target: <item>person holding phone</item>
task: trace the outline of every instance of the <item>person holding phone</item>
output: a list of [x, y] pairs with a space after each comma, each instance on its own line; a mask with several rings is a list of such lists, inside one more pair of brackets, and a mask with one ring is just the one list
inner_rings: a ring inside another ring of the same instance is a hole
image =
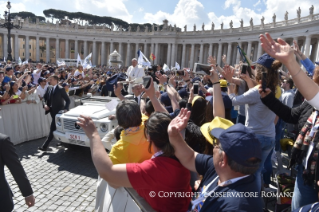
[[[260, 84], [255, 87], [249, 90], [242, 95], [236, 96], [235, 91], [235, 87], [233, 84], [229, 84], [228, 88], [228, 92], [229, 96], [232, 101], [233, 106], [239, 105], [243, 105], [247, 104], [246, 122], [245, 126], [249, 128], [254, 132], [261, 143], [262, 149], [262, 161], [258, 170], [256, 173], [257, 181], [258, 186], [261, 188], [261, 170], [263, 169], [266, 159], [270, 152], [273, 148], [275, 144], [275, 125], [274, 123], [276, 115], [268, 108], [261, 102], [258, 90], [259, 86], [264, 82], [268, 88], [270, 88], [273, 93], [276, 93], [279, 82], [278, 69], [283, 65], [278, 61], [271, 57], [267, 54], [263, 54], [257, 61], [256, 70], [256, 81]], [[263, 78], [263, 73], [267, 73], [267, 79]]]

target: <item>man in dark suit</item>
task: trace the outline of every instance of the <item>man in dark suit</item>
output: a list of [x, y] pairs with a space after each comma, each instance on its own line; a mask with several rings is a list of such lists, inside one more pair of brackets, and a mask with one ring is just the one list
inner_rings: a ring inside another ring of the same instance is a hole
[[58, 85], [58, 80], [59, 80], [57, 76], [52, 76], [50, 79], [50, 85], [47, 90], [44, 96], [45, 103], [44, 108], [46, 112], [45, 111], [46, 114], [50, 113], [52, 120], [50, 128], [50, 133], [48, 137], [44, 143], [41, 147], [38, 147], [39, 150], [46, 151], [49, 144], [53, 138], [53, 133], [56, 129], [55, 116], [60, 112], [58, 111], [64, 110], [65, 113], [69, 110], [70, 100], [64, 88]]
[[14, 206], [12, 198], [13, 196], [12, 192], [5, 178], [4, 166], [7, 166], [14, 178], [19, 187], [22, 194], [25, 198], [26, 204], [30, 207], [34, 206], [35, 200], [30, 183], [16, 153], [15, 148], [9, 137], [5, 135], [0, 133], [0, 211], [6, 212], [10, 212], [13, 210]]

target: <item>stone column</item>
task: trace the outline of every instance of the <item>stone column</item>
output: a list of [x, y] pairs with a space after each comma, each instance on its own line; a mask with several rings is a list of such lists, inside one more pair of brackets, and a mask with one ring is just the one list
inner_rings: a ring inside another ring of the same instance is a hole
[[14, 56], [16, 61], [18, 61], [19, 57], [19, 39], [18, 34], [15, 34], [15, 45]]
[[230, 65], [234, 65], [232, 64], [231, 63], [231, 57], [232, 47], [232, 43], [228, 43], [227, 56], [227, 63]]
[[[30, 59], [29, 48], [29, 36], [25, 36], [25, 56], [26, 60]], [[7, 38], [6, 40], [7, 36], [5, 34], [4, 36], [4, 40], [5, 44], [4, 45], [4, 49], [8, 48], [7, 47]], [[4, 56], [7, 57], [6, 52], [5, 52]]]
[[[159, 55], [158, 54], [158, 49], [159, 45], [157, 42], [155, 45], [155, 54], [154, 52], [155, 58], [154, 63], [157, 64], [158, 59]], [[173, 48], [175, 49], [174, 46]]]
[[213, 44], [211, 43], [209, 44], [208, 57], [213, 55], [212, 51], [213, 49]]
[[171, 45], [172, 44], [168, 43], [167, 54], [167, 58], [166, 62], [169, 67], [171, 67], [172, 66], [171, 61]]
[[262, 54], [262, 50], [261, 43], [259, 40], [258, 47], [257, 59], [258, 61], [258, 59]]
[[[240, 58], [241, 57], [239, 52], [237, 49], [237, 53], [236, 64], [239, 64]], [[242, 43], [240, 42], [238, 42], [238, 46], [241, 47], [242, 45]]]
[[84, 52], [84, 59], [88, 54], [88, 47], [86, 39], [84, 42], [83, 40]]
[[247, 54], [247, 56], [250, 60], [251, 58], [251, 53], [252, 41], [248, 41]]
[[191, 53], [190, 60], [190, 67], [188, 68], [195, 68], [193, 67], [194, 63], [194, 52], [195, 44], [191, 44], [191, 50], [190, 48]]
[[316, 54], [315, 61], [319, 61], [319, 39], [317, 42], [317, 50]]
[[204, 44], [200, 44], [200, 48], [199, 57], [199, 63], [203, 63], [203, 56]]
[[36, 61], [39, 62], [40, 60], [40, 56], [39, 41], [39, 36], [37, 36], [36, 39]]
[[130, 66], [130, 60], [133, 58], [130, 58], [130, 50], [131, 52], [130, 47], [130, 43], [127, 43], [127, 51], [126, 62], [126, 66]]
[[74, 53], [75, 51], [74, 55], [74, 59], [77, 59], [78, 53], [79, 55], [78, 44], [78, 40], [75, 40], [74, 43]]
[[222, 46], [223, 48], [222, 43], [219, 43], [218, 47], [217, 62], [218, 65], [221, 65], [222, 51]]
[[56, 62], [60, 56], [59, 54], [60, 52], [59, 38], [56, 38], [56, 46], [55, 50]]
[[123, 53], [122, 48], [122, 44], [123, 43], [119, 42], [119, 47], [118, 52], [122, 57], [123, 59], [122, 51]]
[[183, 44], [182, 51], [182, 60], [180, 61], [182, 61], [180, 65], [181, 68], [185, 67], [185, 60], [186, 48], [186, 44]]
[[102, 41], [101, 44], [101, 65], [104, 65], [105, 63], [105, 57], [106, 59], [105, 54], [105, 42]]
[[98, 59], [96, 48], [96, 42], [94, 39], [92, 47], [92, 65], [96, 65], [97, 63], [97, 57]]
[[110, 55], [114, 50], [114, 43], [112, 42], [110, 42]]
[[307, 35], [306, 37], [305, 44], [304, 53], [307, 58], [309, 57], [310, 53], [310, 47], [311, 39], [311, 35]]
[[50, 39], [48, 36], [46, 39], [46, 62], [49, 63], [50, 61]]
[[67, 39], [65, 39], [65, 58], [68, 58], [68, 60], [70, 56], [69, 55], [70, 50], [69, 47], [69, 40]]
[[143, 54], [146, 56], [144, 57], [148, 57], [147, 52], [147, 43], [144, 43], [143, 52]]

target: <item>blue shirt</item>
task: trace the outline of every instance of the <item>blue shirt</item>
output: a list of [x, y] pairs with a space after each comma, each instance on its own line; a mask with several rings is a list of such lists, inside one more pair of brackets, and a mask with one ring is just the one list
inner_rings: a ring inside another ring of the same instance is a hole
[[[254, 175], [249, 175], [249, 176], [239, 180], [227, 186], [223, 187], [217, 187], [218, 183], [218, 179], [208, 188], [207, 193], [212, 190], [216, 188], [213, 194], [206, 198], [205, 202], [201, 206], [200, 212], [209, 211], [235, 211], [256, 212], [263, 211], [263, 207], [262, 200], [260, 196], [258, 187], [256, 183], [256, 179]], [[195, 164], [197, 172], [201, 175], [203, 175], [203, 178], [197, 192], [201, 192], [205, 186], [212, 182], [217, 176], [215, 168], [213, 164], [213, 157], [209, 155], [198, 154], [195, 160]], [[236, 195], [234, 196], [224, 196], [223, 192], [228, 192], [224, 195]], [[245, 195], [248, 195], [251, 194], [251, 197], [245, 197]]]

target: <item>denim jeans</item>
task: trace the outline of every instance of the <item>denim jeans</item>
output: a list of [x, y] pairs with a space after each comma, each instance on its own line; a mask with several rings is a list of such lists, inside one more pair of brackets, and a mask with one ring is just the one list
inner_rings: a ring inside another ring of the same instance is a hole
[[243, 124], [244, 126], [245, 124], [246, 117], [242, 115], [238, 114], [236, 122], [236, 124], [239, 123]]
[[297, 209], [308, 204], [310, 204], [318, 201], [318, 193], [314, 187], [315, 186], [304, 185], [303, 176], [302, 178], [303, 169], [303, 165], [298, 165], [297, 170], [298, 168], [298, 171], [295, 183], [293, 196], [291, 205], [291, 209], [292, 211]]
[[273, 148], [275, 144], [275, 137], [267, 137], [262, 135], [256, 134], [257, 139], [259, 140], [261, 144], [262, 154], [262, 161], [261, 161], [259, 169], [255, 172], [256, 179], [257, 184], [261, 190], [261, 173], [264, 167], [264, 162], [265, 164], [266, 159]]
[[264, 184], [268, 184], [268, 186], [271, 182], [270, 176], [271, 176], [273, 170], [272, 166], [271, 157], [273, 153], [273, 149], [272, 148], [266, 159], [264, 165], [263, 174], [263, 178]]
[[277, 151], [281, 152], [281, 148], [280, 141], [282, 139], [284, 132], [283, 127], [285, 123], [284, 123], [282, 119], [279, 118], [277, 123], [275, 127], [276, 132], [275, 143], [275, 149], [276, 153]]

